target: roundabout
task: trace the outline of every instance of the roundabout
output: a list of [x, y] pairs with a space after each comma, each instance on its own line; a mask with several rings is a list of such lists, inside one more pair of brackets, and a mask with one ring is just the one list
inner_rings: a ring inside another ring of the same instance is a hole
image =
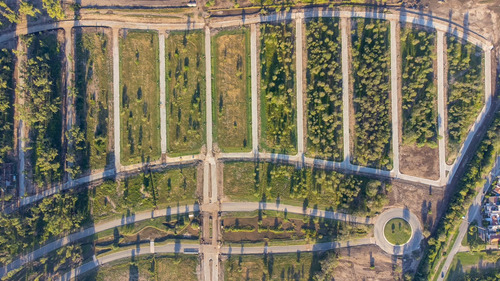
[[402, 255], [410, 253], [420, 248], [420, 243], [423, 238], [421, 225], [419, 219], [407, 209], [399, 208], [395, 208], [386, 211], [379, 215], [375, 221], [374, 230], [375, 241], [378, 246], [386, 252], [393, 255]]

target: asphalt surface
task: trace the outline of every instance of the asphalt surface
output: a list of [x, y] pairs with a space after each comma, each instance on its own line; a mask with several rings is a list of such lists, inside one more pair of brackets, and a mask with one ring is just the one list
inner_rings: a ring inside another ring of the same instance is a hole
[[444, 124], [445, 110], [446, 104], [444, 98], [445, 87], [444, 74], [444, 69], [445, 65], [444, 58], [444, 32], [441, 31], [437, 31], [437, 86], [438, 98], [437, 102], [438, 110], [438, 130], [440, 138], [438, 140], [439, 161], [440, 177], [441, 182], [444, 183], [446, 176], [446, 160], [445, 156], [446, 152], [445, 139], [445, 129]]
[[[415, 250], [419, 249], [421, 240], [423, 239], [423, 231], [419, 219], [412, 213], [407, 209], [397, 208], [390, 209], [377, 216], [375, 221], [374, 234], [376, 243], [381, 249], [390, 254], [395, 255], [401, 255], [408, 254]], [[407, 221], [410, 225], [412, 229], [412, 235], [410, 239], [406, 244], [402, 245], [393, 245], [387, 241], [384, 235], [384, 228], [387, 222], [394, 218], [401, 218]]]
[[392, 128], [392, 139], [393, 161], [393, 171], [395, 175], [399, 177], [400, 173], [399, 142], [399, 110], [398, 93], [399, 89], [398, 84], [399, 75], [398, 70], [398, 52], [397, 46], [399, 41], [396, 37], [397, 33], [396, 30], [399, 21], [391, 20], [390, 23], [390, 39], [391, 61], [390, 65], [391, 67], [391, 92]]

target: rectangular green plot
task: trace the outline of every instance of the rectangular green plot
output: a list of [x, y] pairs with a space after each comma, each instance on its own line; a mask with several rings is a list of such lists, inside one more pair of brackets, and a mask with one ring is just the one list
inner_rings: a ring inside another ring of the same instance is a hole
[[291, 165], [284, 165], [265, 162], [225, 162], [224, 167], [224, 175], [223, 179], [224, 193], [231, 201], [250, 202], [278, 202], [299, 206], [315, 208], [338, 210], [345, 212], [370, 215], [379, 211], [387, 202], [386, 190], [389, 189], [389, 185], [380, 181], [360, 176], [342, 174], [337, 172], [310, 168], [297, 169]]
[[109, 164], [113, 148], [112, 143], [112, 100], [113, 96], [112, 85], [113, 81], [112, 48], [110, 29], [100, 28], [76, 28], [74, 33], [75, 47], [75, 82], [76, 96], [75, 100], [76, 122], [74, 128], [85, 137], [81, 142], [76, 144], [75, 161], [82, 172], [105, 168]]
[[297, 151], [297, 124], [295, 78], [295, 30], [293, 22], [282, 22], [280, 23], [263, 23], [260, 27], [260, 62], [262, 66], [261, 71], [261, 96], [260, 100], [261, 106], [261, 136], [260, 145], [266, 151], [276, 153], [295, 154]]
[[312, 157], [332, 160], [340, 162], [343, 161], [343, 119], [342, 78], [341, 53], [339, 20], [331, 18], [320, 18], [308, 20], [306, 26], [307, 70], [306, 77], [307, 85], [306, 89], [307, 97], [306, 101], [307, 109], [307, 149], [306, 154]]
[[121, 143], [121, 165], [127, 165], [147, 162], [159, 159], [161, 155], [160, 146], [160, 116], [159, 83], [159, 53], [158, 32], [152, 31], [122, 30], [120, 38], [120, 111]]
[[14, 147], [14, 113], [15, 91], [13, 75], [14, 75], [14, 60], [15, 58], [12, 49], [2, 48], [0, 51], [0, 123], [0, 165], [4, 163], [11, 163], [15, 162]]
[[435, 33], [420, 29], [408, 27], [402, 29], [401, 34], [402, 70], [402, 109], [403, 113], [402, 132], [403, 143], [413, 145], [422, 146], [426, 145], [433, 148], [437, 147], [437, 89], [434, 82], [434, 65], [433, 61], [436, 57]]
[[484, 61], [482, 58], [483, 53], [480, 47], [462, 41], [454, 36], [447, 36], [447, 43], [448, 84], [447, 99], [447, 139], [446, 160], [448, 164], [452, 164], [455, 160], [460, 149], [465, 140], [472, 125], [475, 121], [484, 104]]
[[390, 57], [389, 22], [384, 20], [366, 19], [352, 19], [352, 71], [354, 87], [354, 93], [352, 98], [355, 122], [351, 140], [353, 144], [353, 154], [352, 163], [359, 165], [392, 170], [391, 137], [391, 111], [389, 78], [390, 74]]
[[237, 29], [238, 30], [223, 31], [219, 32], [213, 40], [213, 73], [215, 80], [213, 93], [214, 139], [223, 152], [231, 152], [250, 151], [252, 147], [251, 138], [251, 104], [250, 81], [250, 66], [249, 33], [247, 28]]
[[167, 112], [167, 151], [170, 156], [193, 154], [199, 153], [205, 141], [206, 131], [206, 111], [205, 56], [204, 49], [205, 45], [204, 38], [204, 33], [200, 31], [186, 31], [184, 32], [175, 32], [169, 33], [166, 39], [166, 74], [167, 96], [166, 110]]
[[26, 61], [22, 61], [20, 76], [24, 83], [18, 85], [18, 90], [24, 101], [23, 107], [19, 107], [20, 116], [27, 128], [25, 135], [29, 139], [26, 143], [26, 156], [29, 167], [27, 170], [28, 176], [35, 184], [41, 188], [61, 180], [63, 173], [62, 145], [63, 139], [63, 118], [62, 109], [64, 96], [63, 77], [64, 57], [63, 46], [64, 30], [54, 30], [22, 36], [23, 45], [27, 56]]

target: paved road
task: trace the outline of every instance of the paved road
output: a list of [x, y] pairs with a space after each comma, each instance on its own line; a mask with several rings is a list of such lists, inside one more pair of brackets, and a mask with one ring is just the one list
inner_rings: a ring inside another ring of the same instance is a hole
[[[475, 220], [480, 212], [481, 208], [481, 204], [484, 198], [485, 193], [491, 185], [492, 182], [496, 177], [499, 173], [499, 165], [498, 158], [494, 167], [490, 173], [486, 182], [481, 190], [479, 191], [469, 209], [465, 219], [460, 224], [458, 237], [455, 242], [452, 248], [447, 257], [444, 265], [441, 272], [446, 276], [449, 270], [454, 258], [456, 254], [460, 249], [462, 241], [467, 233], [469, 224]], [[442, 274], [440, 272], [437, 281], [441, 281], [444, 279]]]
[[398, 61], [398, 51], [397, 47], [399, 40], [397, 40], [397, 30], [399, 21], [395, 20], [390, 20], [390, 38], [391, 47], [390, 45], [391, 55], [391, 98], [392, 120], [392, 139], [393, 161], [393, 170], [395, 175], [399, 176], [400, 172], [399, 163], [399, 113], [398, 90], [399, 92], [398, 81], [399, 76], [398, 69], [399, 64]]
[[359, 246], [367, 245], [371, 245], [375, 243], [374, 238], [363, 238], [361, 239], [357, 239], [350, 241], [344, 241], [314, 244], [298, 245], [269, 246], [246, 246], [242, 245], [234, 246], [226, 246], [221, 248], [221, 253], [225, 255], [235, 255], [258, 254], [275, 253], [273, 254], [286, 253], [309, 252], [324, 251], [341, 248]]
[[257, 61], [257, 34], [256, 30], [257, 28], [255, 24], [251, 24], [251, 35], [250, 39], [251, 51], [251, 94], [252, 126], [252, 142], [254, 156], [258, 154], [259, 139], [258, 132], [259, 125], [258, 112], [258, 92]]
[[[423, 238], [422, 229], [419, 218], [409, 211], [410, 210], [399, 208], [393, 208], [395, 209], [390, 209], [377, 216], [375, 223], [374, 230], [374, 234], [376, 243], [381, 249], [390, 254], [397, 255], [401, 255], [406, 254], [418, 249], [420, 247], [420, 243]], [[406, 220], [410, 225], [412, 229], [413, 233], [411, 238], [409, 242], [401, 246], [397, 246], [390, 243], [385, 239], [384, 232], [384, 228], [387, 222], [394, 218], [402, 218]]]
[[113, 53], [113, 109], [114, 143], [114, 155], [115, 171], [119, 173], [121, 166], [121, 162], [120, 158], [121, 148], [120, 141], [121, 137], [120, 128], [120, 76], [119, 69], [120, 71], [119, 63], [120, 65], [119, 48], [119, 29], [115, 28], [116, 29], [112, 29]]
[[[103, 256], [99, 258], [94, 258], [93, 262], [89, 262], [62, 275], [58, 280], [62, 281], [71, 280], [76, 277], [103, 265], [117, 260], [134, 257], [141, 255], [153, 254], [151, 251], [150, 246], [145, 247], [141, 247], [122, 251]], [[193, 244], [185, 244], [178, 243], [174, 244], [170, 244], [158, 246], [154, 246], [154, 253], [158, 254], [169, 253], [197, 254], [199, 250], [199, 245]]]
[[355, 223], [366, 224], [373, 224], [374, 222], [373, 218], [365, 217], [359, 217], [352, 215], [336, 212], [326, 211], [317, 209], [307, 208], [289, 205], [272, 203], [246, 202], [226, 202], [221, 204], [221, 211], [228, 212], [235, 212], [240, 211], [249, 212], [257, 210], [267, 210], [278, 211], [288, 213], [303, 214], [303, 215], [319, 217], [344, 221]]
[[445, 152], [446, 154], [445, 139], [446, 137], [444, 124], [445, 112], [446, 104], [444, 98], [445, 87], [444, 68], [445, 64], [444, 59], [444, 32], [440, 31], [437, 31], [437, 80], [438, 100], [437, 104], [438, 108], [438, 131], [440, 137], [438, 141], [439, 157], [440, 180], [444, 185], [446, 178], [446, 163]]
[[296, 44], [296, 79], [297, 87], [296, 91], [297, 99], [297, 138], [298, 144], [297, 142], [298, 155], [301, 157], [305, 150], [304, 143], [304, 105], [303, 96], [304, 92], [303, 87], [303, 34], [303, 20], [301, 14], [297, 14], [296, 21], [296, 32], [295, 36]]
[[178, 207], [151, 211], [144, 211], [131, 216], [106, 222], [100, 223], [91, 228], [87, 228], [79, 232], [71, 234], [67, 236], [45, 245], [42, 247], [32, 252], [21, 257], [9, 264], [1, 268], [0, 269], [0, 278], [4, 276], [8, 272], [16, 269], [31, 261], [35, 260], [57, 249], [76, 241], [94, 234], [100, 232], [117, 227], [153, 218], [170, 216], [187, 213], [195, 211], [199, 211], [199, 207], [196, 205], [187, 205]]
[[342, 107], [343, 111], [343, 143], [344, 163], [346, 164], [350, 163], [350, 136], [349, 132], [350, 126], [350, 110], [349, 103], [350, 105], [349, 96], [349, 67], [350, 69], [349, 60], [349, 48], [348, 31], [347, 31], [349, 22], [347, 18], [341, 18], [340, 25], [341, 23], [341, 38], [342, 46], [341, 44], [342, 52], [342, 95], [343, 103]]
[[159, 55], [160, 75], [159, 79], [160, 91], [160, 119], [161, 125], [160, 123], [161, 141], [161, 153], [164, 154], [167, 152], [167, 124], [166, 118], [167, 120], [166, 113], [166, 88], [165, 81], [166, 83], [165, 66], [165, 33], [159, 30]]

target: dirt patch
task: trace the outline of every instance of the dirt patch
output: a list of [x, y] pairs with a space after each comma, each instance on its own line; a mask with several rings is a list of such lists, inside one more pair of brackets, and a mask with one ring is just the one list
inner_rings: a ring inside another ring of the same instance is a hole
[[424, 229], [431, 231], [436, 227], [437, 221], [445, 206], [444, 202], [446, 193], [444, 189], [425, 185], [412, 184], [407, 182], [397, 181], [392, 182], [392, 190], [388, 193], [389, 203], [384, 209], [385, 210], [396, 207], [403, 208], [407, 208], [420, 219], [421, 222]]
[[400, 169], [401, 173], [413, 176], [431, 179], [435, 180], [439, 179], [439, 159], [438, 148], [431, 148], [427, 146], [421, 147], [413, 145], [400, 145]]
[[378, 246], [371, 245], [369, 246], [361, 246], [343, 249], [336, 251], [339, 254], [337, 260], [338, 264], [335, 269], [334, 274], [335, 281], [346, 280], [399, 280], [402, 276], [402, 263], [400, 259], [397, 259], [382, 251]]

